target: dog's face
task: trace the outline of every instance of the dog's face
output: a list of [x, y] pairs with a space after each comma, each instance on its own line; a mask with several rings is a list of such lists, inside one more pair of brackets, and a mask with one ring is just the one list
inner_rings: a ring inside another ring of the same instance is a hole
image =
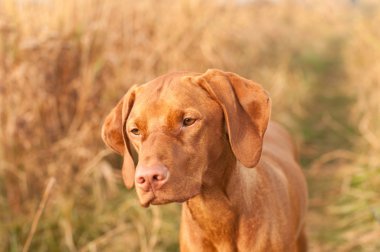
[[[200, 193], [203, 184], [207, 182], [207, 177], [203, 176], [206, 170], [221, 159], [225, 149], [231, 147], [236, 157], [245, 165], [251, 167], [257, 163], [261, 152], [262, 139], [268, 120], [269, 114], [268, 110], [269, 104], [266, 94], [255, 84], [255, 91], [259, 90], [258, 101], [250, 100], [250, 104], [245, 110], [240, 100], [248, 90], [238, 90], [233, 86], [235, 75], [227, 77], [227, 73], [214, 70], [203, 75], [187, 73], [177, 73], [166, 75], [140, 86], [131, 88], [125, 96], [108, 116], [103, 127], [103, 138], [108, 145], [124, 156], [123, 177], [128, 188], [135, 184], [139, 199], [142, 206], [149, 206], [149, 204], [162, 204], [172, 202], [182, 202]], [[138, 152], [138, 163], [135, 168], [130, 155], [129, 144]], [[247, 146], [246, 140], [251, 142], [251, 151], [243, 149]], [[254, 122], [247, 114], [251, 112], [256, 113]], [[239, 77], [239, 80], [248, 81]], [[247, 85], [240, 83], [241, 87]], [[264, 103], [265, 107], [260, 106]]]
[[[222, 132], [223, 122], [223, 115], [222, 110], [216, 102], [208, 97], [207, 92], [198, 85], [191, 83], [190, 79], [179, 75], [167, 77], [163, 80], [156, 80], [139, 87], [135, 91], [135, 99], [126, 123], [126, 132], [130, 142], [137, 151], [139, 159], [136, 169], [135, 184], [141, 205], [154, 204], [160, 204], [170, 202], [181, 202], [199, 193], [202, 182], [202, 175], [209, 163], [219, 157], [222, 143], [225, 136]], [[159, 186], [155, 186], [154, 181], [150, 181], [149, 175], [165, 176], [165, 183]]]

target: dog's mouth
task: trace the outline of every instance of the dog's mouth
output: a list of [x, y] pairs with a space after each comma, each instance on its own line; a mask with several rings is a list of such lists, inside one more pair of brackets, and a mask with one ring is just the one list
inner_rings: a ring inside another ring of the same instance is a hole
[[150, 203], [151, 205], [152, 203], [156, 197], [154, 193], [150, 191], [148, 192], [147, 192], [142, 195], [138, 195], [139, 197], [139, 199], [141, 206], [146, 208], [149, 207]]
[[147, 208], [151, 205], [161, 205], [171, 203], [182, 203], [198, 195], [200, 193], [199, 192], [189, 195], [191, 196], [183, 197], [175, 197], [171, 198], [165, 197], [161, 197], [158, 195], [157, 195], [151, 191], [147, 192], [145, 192], [142, 196], [140, 193], [139, 198], [141, 206]]

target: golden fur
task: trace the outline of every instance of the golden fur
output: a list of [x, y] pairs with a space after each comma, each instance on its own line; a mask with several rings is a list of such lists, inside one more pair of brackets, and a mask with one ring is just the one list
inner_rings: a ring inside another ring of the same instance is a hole
[[[162, 187], [146, 191], [136, 188], [141, 205], [162, 204], [173, 202], [183, 202], [180, 242], [181, 251], [306, 251], [307, 247], [304, 226], [307, 203], [307, 186], [301, 170], [296, 160], [296, 152], [289, 135], [280, 125], [270, 121], [270, 98], [260, 85], [234, 74], [217, 70], [209, 70], [203, 74], [180, 72], [164, 75], [143, 85], [132, 87], [106, 118], [102, 132], [102, 136], [106, 144], [124, 157], [123, 178], [127, 187], [131, 188], [135, 182], [135, 173], [159, 164], [170, 174]], [[136, 168], [131, 157], [130, 144], [134, 147], [140, 157]], [[184, 124], [184, 118], [195, 119], [189, 127]], [[131, 133], [138, 128], [138, 134]]]

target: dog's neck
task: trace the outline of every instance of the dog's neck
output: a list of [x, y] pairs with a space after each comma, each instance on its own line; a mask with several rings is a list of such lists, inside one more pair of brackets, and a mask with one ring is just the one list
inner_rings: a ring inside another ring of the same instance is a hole
[[230, 145], [225, 143], [220, 154], [216, 159], [211, 161], [203, 175], [203, 179], [202, 183], [201, 194], [207, 194], [214, 191], [218, 190], [224, 192], [226, 192], [228, 186], [232, 177], [231, 176], [233, 173], [237, 162], [235, 157], [231, 149]]
[[[222, 247], [228, 249], [225, 251], [237, 251], [237, 249], [233, 243], [225, 244], [216, 244], [220, 241], [232, 241], [236, 238], [238, 227], [236, 226], [238, 222], [237, 220], [238, 216], [234, 204], [231, 204], [229, 192], [230, 191], [231, 183], [235, 183], [237, 174], [236, 170], [237, 162], [235, 157], [229, 145], [223, 147], [224, 148], [219, 158], [209, 166], [204, 175], [205, 178], [212, 178], [212, 180], [203, 181], [202, 186], [201, 193], [195, 197], [187, 201], [184, 205], [184, 210], [188, 213], [187, 217], [192, 219], [200, 228], [210, 240], [208, 242], [216, 249]], [[209, 225], [204, 225], [204, 223], [210, 223], [214, 223], [213, 227]]]

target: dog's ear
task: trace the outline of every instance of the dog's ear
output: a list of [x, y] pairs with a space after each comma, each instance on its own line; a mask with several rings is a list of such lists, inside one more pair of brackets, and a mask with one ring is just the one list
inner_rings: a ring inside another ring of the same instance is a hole
[[194, 81], [201, 85], [220, 105], [222, 107], [226, 123], [230, 142], [232, 150], [237, 159], [246, 167], [255, 167], [259, 161], [261, 156], [264, 134], [266, 130], [270, 116], [271, 106], [271, 101], [266, 91], [259, 85], [250, 80], [241, 77], [234, 73], [219, 71], [221, 70], [212, 69], [199, 76], [194, 77]]
[[135, 98], [135, 85], [129, 89], [129, 91], [125, 95], [111, 111], [107, 116], [102, 127], [102, 138], [106, 145], [113, 149], [114, 151], [123, 156], [123, 160], [122, 173], [123, 180], [127, 188], [132, 188], [134, 183], [135, 172], [135, 168], [131, 153], [130, 146], [125, 127], [126, 122], [129, 114], [132, 108]]

